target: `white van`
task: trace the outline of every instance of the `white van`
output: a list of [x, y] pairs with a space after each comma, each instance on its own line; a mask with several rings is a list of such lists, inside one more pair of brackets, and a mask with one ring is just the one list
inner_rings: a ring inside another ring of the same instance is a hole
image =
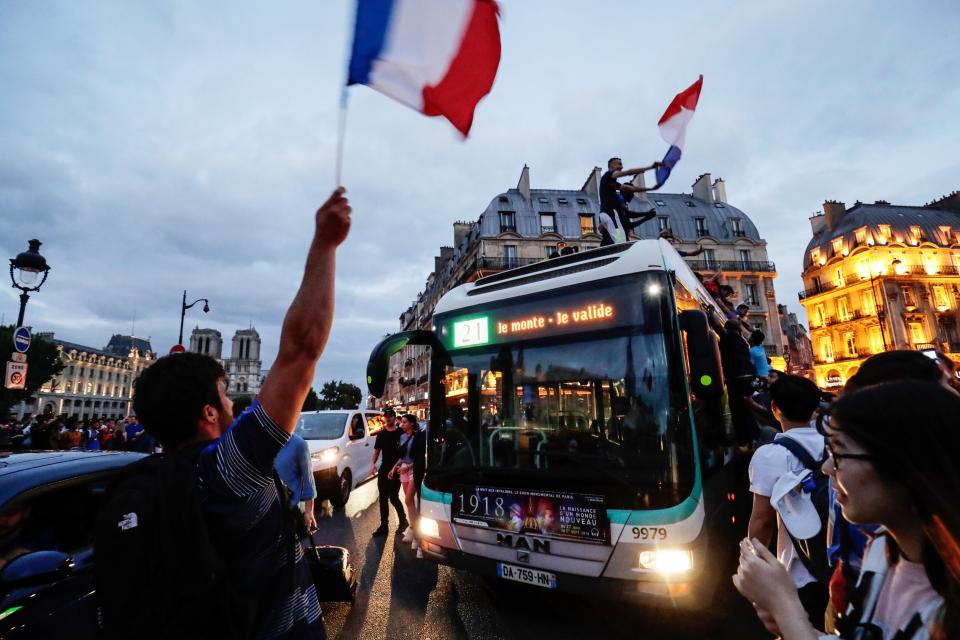
[[352, 490], [370, 477], [370, 464], [377, 432], [384, 426], [381, 412], [365, 410], [327, 410], [301, 413], [296, 433], [305, 439], [309, 446], [313, 471], [318, 493], [318, 500], [329, 499], [336, 508], [346, 504]]

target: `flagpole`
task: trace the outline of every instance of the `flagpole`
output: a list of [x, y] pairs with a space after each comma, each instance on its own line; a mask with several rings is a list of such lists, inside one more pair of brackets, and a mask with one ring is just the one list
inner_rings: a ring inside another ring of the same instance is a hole
[[348, 106], [348, 87], [345, 83], [341, 91], [338, 121], [335, 166], [335, 187], [342, 186], [342, 171], [344, 144]]

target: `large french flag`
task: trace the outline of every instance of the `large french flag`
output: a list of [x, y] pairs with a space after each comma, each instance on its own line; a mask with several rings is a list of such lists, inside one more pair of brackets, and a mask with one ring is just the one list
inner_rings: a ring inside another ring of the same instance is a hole
[[668, 178], [673, 168], [680, 159], [685, 142], [686, 129], [695, 111], [699, 99], [704, 76], [700, 75], [697, 81], [685, 90], [675, 96], [658, 123], [662, 137], [670, 146], [656, 172], [657, 187], [662, 186]]
[[476, 105], [491, 90], [500, 61], [500, 42], [497, 4], [492, 0], [358, 0], [354, 40], [348, 74], [348, 85], [364, 84], [429, 116], [444, 115], [465, 137], [470, 130]]

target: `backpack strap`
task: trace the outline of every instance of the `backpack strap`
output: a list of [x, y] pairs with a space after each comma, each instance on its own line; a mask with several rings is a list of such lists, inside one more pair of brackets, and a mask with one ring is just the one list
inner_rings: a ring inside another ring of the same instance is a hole
[[774, 439], [773, 444], [781, 446], [785, 448], [795, 455], [805, 468], [811, 471], [815, 471], [819, 469], [823, 462], [815, 460], [806, 448], [799, 442], [787, 436], [783, 437]]

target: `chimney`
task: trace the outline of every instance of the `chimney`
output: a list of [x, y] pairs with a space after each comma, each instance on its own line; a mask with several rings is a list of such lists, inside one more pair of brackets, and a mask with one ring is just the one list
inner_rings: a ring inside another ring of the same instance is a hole
[[692, 186], [692, 195], [696, 198], [700, 199], [712, 204], [714, 201], [711, 186], [711, 173], [703, 173]]
[[924, 207], [951, 211], [960, 212], [960, 191], [953, 191], [952, 193], [928, 204]]
[[714, 201], [722, 203], [727, 203], [726, 191], [725, 186], [725, 182], [722, 178], [718, 178], [713, 182], [713, 187]]
[[823, 213], [817, 213], [810, 217], [810, 222], [813, 233], [814, 236], [818, 236], [823, 232], [826, 227], [826, 222], [825, 217]]
[[459, 247], [469, 235], [473, 224], [462, 221], [458, 221], [453, 224], [454, 230], [454, 247]]
[[523, 197], [529, 200], [531, 196], [530, 189], [530, 182], [529, 167], [525, 164], [522, 171], [520, 179], [517, 186], [518, 190]]
[[842, 220], [846, 210], [844, 202], [829, 200], [824, 202], [823, 209], [826, 220], [826, 227], [831, 231], [837, 228]]
[[581, 192], [585, 193], [590, 197], [599, 200], [599, 181], [603, 171], [598, 167], [594, 167], [587, 179], [581, 188]]
[[[631, 182], [633, 186], [641, 188], [645, 188], [645, 181], [644, 174], [640, 173], [635, 176]], [[634, 199], [638, 201], [649, 202], [646, 192], [642, 191], [634, 195]]]

